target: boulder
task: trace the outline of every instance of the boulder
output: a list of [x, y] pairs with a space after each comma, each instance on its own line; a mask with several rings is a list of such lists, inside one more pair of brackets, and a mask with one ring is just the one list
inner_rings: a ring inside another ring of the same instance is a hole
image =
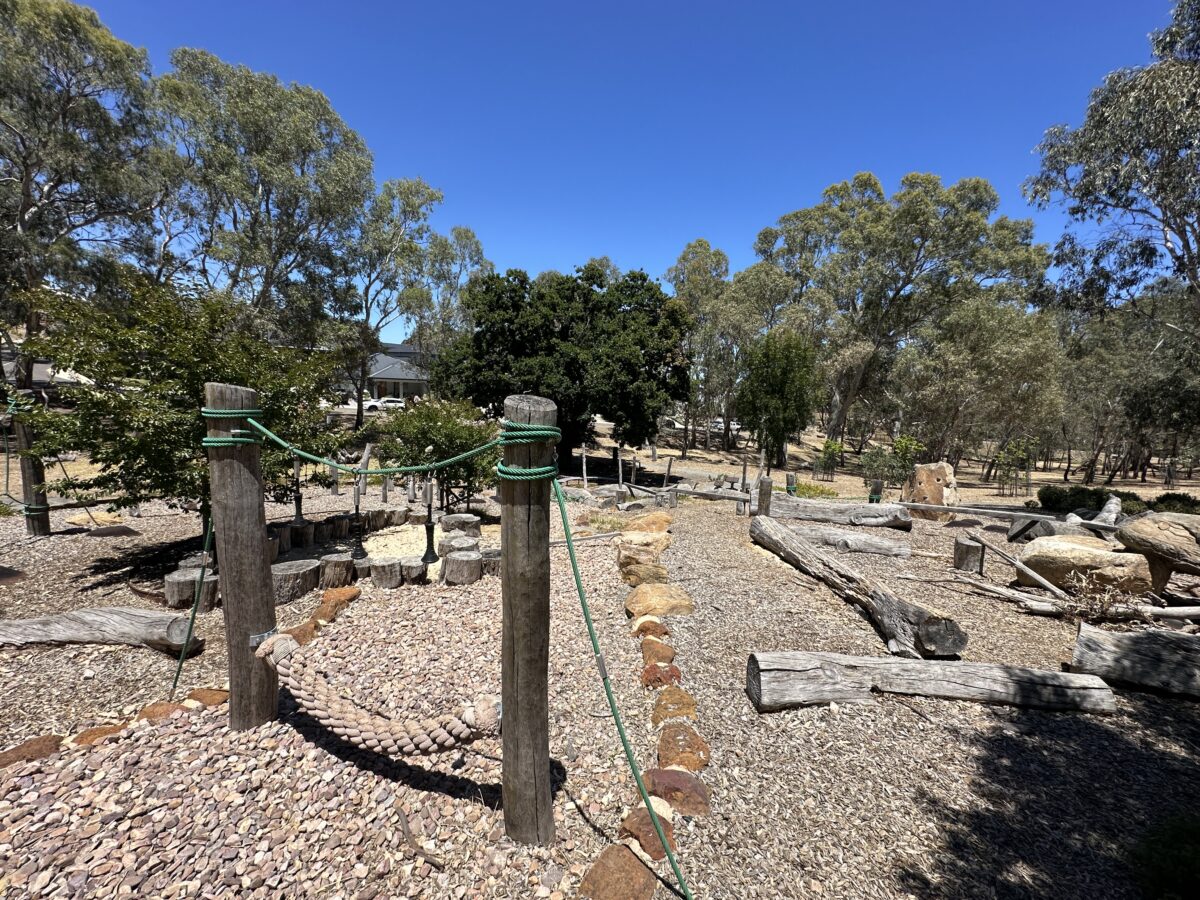
[[682, 677], [681, 671], [674, 664], [666, 664], [650, 663], [643, 668], [640, 678], [642, 686], [649, 689], [659, 689], [674, 684], [678, 684]]
[[680, 718], [696, 719], [696, 700], [690, 693], [674, 685], [668, 685], [657, 697], [651, 718], [652, 724], [656, 726], [667, 719]]
[[[905, 502], [952, 506], [959, 506], [959, 496], [953, 467], [947, 462], [942, 462], [916, 465], [909, 478], [902, 487], [901, 500]], [[910, 510], [911, 517], [935, 521], [945, 522], [954, 519], [955, 513], [916, 510]]]
[[621, 571], [621, 578], [627, 584], [634, 587], [646, 583], [667, 583], [669, 579], [668, 573], [665, 567], [657, 563], [628, 563]]
[[708, 815], [711, 811], [709, 791], [700, 779], [689, 772], [673, 769], [654, 768], [643, 773], [644, 782], [648, 792], [655, 797], [660, 797], [668, 802], [678, 814], [686, 816]]
[[645, 637], [641, 643], [641, 650], [643, 657], [643, 661], [646, 665], [655, 664], [670, 664], [675, 659], [675, 649], [668, 644], [653, 637]]
[[1076, 524], [1069, 522], [1054, 522], [1024, 519], [1015, 519], [1007, 531], [1007, 540], [1011, 543], [1027, 543], [1039, 537], [1060, 536], [1096, 536], [1095, 532]]
[[[658, 836], [649, 813], [643, 805], [635, 809], [625, 817], [620, 826], [619, 837], [633, 837], [652, 860], [660, 860], [666, 857], [666, 852]], [[676, 845], [671, 824], [657, 806], [655, 810], [658, 815], [660, 825], [670, 849], [675, 852]]]
[[664, 637], [670, 633], [659, 617], [651, 615], [647, 615], [636, 618], [631, 625], [631, 635], [638, 636]]
[[1153, 513], [1124, 522], [1117, 532], [1117, 539], [1129, 549], [1145, 555], [1149, 562], [1154, 591], [1164, 589], [1173, 571], [1200, 575], [1200, 516], [1180, 513]]
[[644, 532], [668, 532], [673, 520], [671, 514], [664, 511], [654, 511], [636, 517], [629, 522], [629, 529]]
[[[1067, 535], [1039, 537], [1029, 543], [1021, 553], [1021, 562], [1058, 587], [1069, 588], [1072, 574], [1092, 575], [1099, 583], [1130, 593], [1139, 594], [1151, 591], [1151, 575], [1147, 558], [1138, 553], [1117, 552], [1103, 539], [1090, 536]], [[1036, 587], [1035, 582], [1024, 573], [1018, 572], [1020, 584]]]
[[615, 844], [606, 847], [585, 875], [578, 888], [579, 897], [589, 900], [652, 900], [659, 883], [657, 877], [637, 856], [633, 851], [623, 844]]
[[694, 601], [680, 586], [665, 584], [642, 584], [631, 591], [625, 602], [625, 607], [629, 616], [633, 618], [649, 615], [657, 616], [678, 615], [687, 615], [694, 612]]
[[658, 744], [658, 758], [659, 766], [664, 768], [675, 766], [691, 771], [697, 771], [708, 765], [711, 753], [709, 745], [693, 727], [683, 723], [670, 723], [663, 727]]

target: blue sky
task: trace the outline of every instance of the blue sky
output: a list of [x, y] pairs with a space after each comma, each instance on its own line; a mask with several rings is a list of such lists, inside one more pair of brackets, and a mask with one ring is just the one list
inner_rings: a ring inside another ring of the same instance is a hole
[[1079, 122], [1089, 92], [1111, 69], [1148, 61], [1147, 33], [1168, 21], [1172, 0], [796, 0], [790, 3], [638, 2], [282, 2], [258, 0], [159, 3], [107, 0], [91, 4], [118, 37], [148, 49], [157, 72], [166, 69], [170, 49], [186, 44], [324, 91], [345, 120], [363, 135], [375, 155], [377, 179], [420, 176], [447, 194], [434, 224], [474, 227], [497, 268], [569, 270], [596, 255], [660, 277], [688, 241], [701, 236], [727, 251], [735, 270], [754, 262], [751, 245], [757, 231], [785, 213], [817, 202], [823, 187], [866, 169], [876, 173], [890, 192], [907, 171], [932, 171], [948, 182], [967, 176], [986, 177], [998, 188], [1007, 215], [1035, 217], [1040, 241], [1055, 241], [1064, 223], [1058, 212], [1039, 213], [1025, 205], [1019, 186], [1037, 167], [1032, 150], [1050, 124]]

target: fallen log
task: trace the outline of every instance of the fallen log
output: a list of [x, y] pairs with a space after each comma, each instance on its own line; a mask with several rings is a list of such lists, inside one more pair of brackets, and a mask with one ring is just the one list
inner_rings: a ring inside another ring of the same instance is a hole
[[1164, 691], [1200, 700], [1200, 636], [1181, 634], [1164, 630], [1149, 630], [1133, 632], [1108, 632], [1080, 622], [1071, 665], [1073, 671], [1096, 675], [1111, 683]]
[[829, 555], [820, 551], [774, 518], [758, 516], [752, 520], [750, 534], [753, 540], [808, 575], [824, 583], [836, 593], [864, 611], [884, 638], [891, 653], [911, 658], [952, 656], [961, 652], [967, 645], [967, 635], [957, 623], [945, 614], [910, 603]]
[[830, 702], [871, 702], [873, 691], [1055, 710], [1072, 710], [1109, 714], [1117, 712], [1113, 691], [1099, 678], [1091, 675], [1053, 672], [1021, 667], [954, 661], [910, 660], [853, 656], [824, 652], [777, 652], [751, 654], [747, 664], [746, 692], [759, 713]]
[[[190, 618], [169, 613], [133, 608], [106, 608], [83, 609], [44, 617], [26, 619], [0, 620], [0, 645], [94, 643], [145, 646], [175, 655], [182, 652]], [[203, 647], [204, 639], [193, 633], [189, 653], [199, 652]]]
[[790, 526], [790, 530], [809, 543], [833, 547], [840, 552], [858, 552], [900, 558], [908, 558], [913, 554], [909, 544], [903, 543], [865, 534], [856, 534], [829, 527], [811, 526]]
[[888, 527], [909, 532], [912, 528], [912, 519], [907, 509], [896, 503], [863, 504], [799, 499], [783, 494], [772, 499], [772, 517], [783, 519], [794, 519], [866, 527]]
[[[994, 518], [1010, 521], [1047, 522], [1063, 523], [1064, 520], [1052, 515], [1033, 513], [1026, 510], [1009, 510], [991, 507], [978, 507], [948, 506], [901, 501], [896, 504], [907, 509], [934, 511], [943, 511]], [[1096, 531], [1116, 532], [1118, 526], [1084, 520], [1080, 524], [1084, 527]]]
[[750, 502], [750, 493], [721, 488], [717, 488], [708, 490], [678, 487], [674, 489], [679, 494], [709, 500], [731, 500], [743, 502]]

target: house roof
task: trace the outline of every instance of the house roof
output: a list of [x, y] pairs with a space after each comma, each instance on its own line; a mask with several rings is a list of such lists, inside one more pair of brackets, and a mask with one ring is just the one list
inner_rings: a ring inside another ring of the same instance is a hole
[[428, 375], [425, 370], [409, 359], [399, 359], [382, 354], [377, 354], [373, 359], [369, 378], [379, 380], [427, 381]]

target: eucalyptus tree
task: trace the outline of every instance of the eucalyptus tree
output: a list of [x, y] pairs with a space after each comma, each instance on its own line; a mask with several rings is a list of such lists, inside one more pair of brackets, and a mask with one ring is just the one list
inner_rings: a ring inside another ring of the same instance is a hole
[[464, 289], [472, 278], [493, 272], [493, 264], [486, 258], [481, 241], [471, 228], [454, 225], [447, 234], [432, 233], [428, 241], [423, 291], [414, 295], [417, 301], [410, 311], [414, 321], [413, 336], [425, 367], [461, 333], [469, 329], [472, 324], [467, 307], [461, 302]]
[[[1200, 142], [1200, 0], [1179, 0], [1170, 26], [1151, 35], [1152, 63], [1113, 71], [1092, 93], [1083, 123], [1075, 129], [1062, 124], [1048, 130], [1039, 148], [1042, 169], [1026, 184], [1027, 195], [1041, 207], [1060, 203], [1074, 221], [1087, 225], [1087, 238], [1067, 234], [1057, 247], [1056, 262], [1064, 274], [1058, 300], [1090, 313], [1125, 304], [1136, 314], [1150, 316], [1162, 328], [1183, 335], [1200, 346], [1200, 160], [1196, 149]], [[1144, 309], [1141, 299], [1162, 276], [1177, 278], [1184, 286], [1190, 303], [1183, 316], [1166, 316]]]
[[787, 272], [795, 281], [795, 303], [815, 310], [832, 309], [826, 353], [836, 364], [830, 386], [830, 435], [840, 436], [863, 385], [877, 367], [886, 366], [913, 329], [934, 321], [972, 297], [1024, 295], [1043, 281], [1047, 254], [1032, 242], [1032, 222], [996, 215], [1000, 200], [992, 186], [982, 179], [965, 179], [947, 188], [936, 175], [918, 174], [905, 175], [898, 192], [888, 198], [876, 176], [862, 172], [849, 181], [828, 187], [818, 205], [787, 214], [757, 236], [755, 248], [760, 257]]

